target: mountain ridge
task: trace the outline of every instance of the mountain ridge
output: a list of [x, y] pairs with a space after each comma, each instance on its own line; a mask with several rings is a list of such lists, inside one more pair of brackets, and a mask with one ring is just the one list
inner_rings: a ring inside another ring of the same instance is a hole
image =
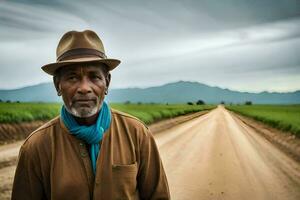
[[[200, 99], [208, 103], [219, 103], [223, 101], [227, 103], [242, 103], [246, 101], [252, 101], [253, 103], [264, 104], [295, 104], [300, 103], [300, 90], [292, 92], [272, 92], [264, 91], [256, 93], [254, 92], [242, 92], [216, 86], [211, 86], [201, 83], [193, 81], [179, 81], [168, 83], [158, 86], [154, 86], [145, 88], [140, 88], [136, 87], [130, 88], [110, 89], [107, 97], [105, 98], [110, 102], [124, 102], [128, 101], [132, 102], [153, 103], [185, 103], [189, 101], [194, 102]], [[28, 102], [35, 101], [42, 102], [61, 102], [61, 99], [57, 95], [52, 82], [47, 82], [21, 88], [7, 90], [0, 90], [0, 99], [3, 101], [15, 101]]]

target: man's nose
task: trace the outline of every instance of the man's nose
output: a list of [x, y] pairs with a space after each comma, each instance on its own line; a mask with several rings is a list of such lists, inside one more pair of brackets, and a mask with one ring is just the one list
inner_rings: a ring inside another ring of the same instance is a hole
[[77, 92], [81, 94], [91, 93], [92, 92], [91, 83], [88, 78], [84, 77], [83, 77], [79, 83], [78, 89]]

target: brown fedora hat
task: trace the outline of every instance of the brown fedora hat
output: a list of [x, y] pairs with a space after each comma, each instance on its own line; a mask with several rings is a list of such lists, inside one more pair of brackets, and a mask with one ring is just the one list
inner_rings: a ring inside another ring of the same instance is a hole
[[86, 30], [82, 32], [74, 31], [70, 31], [64, 34], [60, 40], [56, 52], [57, 58], [57, 62], [44, 65], [42, 68], [45, 72], [53, 76], [55, 72], [59, 67], [65, 66], [76, 63], [97, 62], [103, 63], [107, 65], [109, 70], [112, 70], [120, 64], [120, 60], [117, 59], [107, 58], [102, 41], [101, 40], [96, 33], [90, 30]]

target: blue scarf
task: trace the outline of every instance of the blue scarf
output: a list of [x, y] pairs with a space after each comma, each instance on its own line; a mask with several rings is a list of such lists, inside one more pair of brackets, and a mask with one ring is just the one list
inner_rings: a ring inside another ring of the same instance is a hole
[[79, 125], [75, 120], [73, 116], [66, 110], [64, 106], [62, 106], [61, 113], [61, 117], [64, 123], [68, 129], [71, 133], [73, 135], [78, 138], [83, 140], [87, 143], [90, 144], [90, 149], [89, 149], [91, 160], [93, 171], [95, 175], [96, 171], [96, 163], [100, 148], [99, 142], [103, 137], [104, 132], [109, 128], [111, 121], [111, 115], [110, 110], [108, 105], [104, 100], [102, 106], [102, 107], [99, 113], [96, 123], [90, 126]]

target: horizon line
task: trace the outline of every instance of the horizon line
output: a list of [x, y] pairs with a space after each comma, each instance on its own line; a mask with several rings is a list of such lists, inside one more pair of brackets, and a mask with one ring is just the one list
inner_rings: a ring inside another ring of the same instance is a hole
[[[218, 88], [225, 90], [229, 90], [233, 92], [249, 93], [253, 93], [257, 94], [266, 92], [267, 93], [292, 93], [300, 91], [300, 88], [295, 90], [289, 91], [272, 91], [268, 90], [256, 91], [250, 91], [240, 90], [229, 88], [224, 87], [215, 85], [211, 85], [206, 83], [202, 83], [197, 81], [189, 80], [176, 80], [178, 81], [173, 81], [156, 85], [141, 87], [136, 86], [120, 88], [116, 87], [115, 89], [114, 87], [110, 88], [111, 90], [130, 89], [146, 89], [156, 87], [161, 87], [170, 84], [181, 82], [185, 82], [201, 84], [211, 87]], [[27, 87], [31, 87], [44, 84], [53, 83], [50, 81], [47, 82], [42, 82], [34, 84], [24, 86], [13, 88], [8, 89], [0, 88], [0, 92], [1, 91], [19, 90]]]

